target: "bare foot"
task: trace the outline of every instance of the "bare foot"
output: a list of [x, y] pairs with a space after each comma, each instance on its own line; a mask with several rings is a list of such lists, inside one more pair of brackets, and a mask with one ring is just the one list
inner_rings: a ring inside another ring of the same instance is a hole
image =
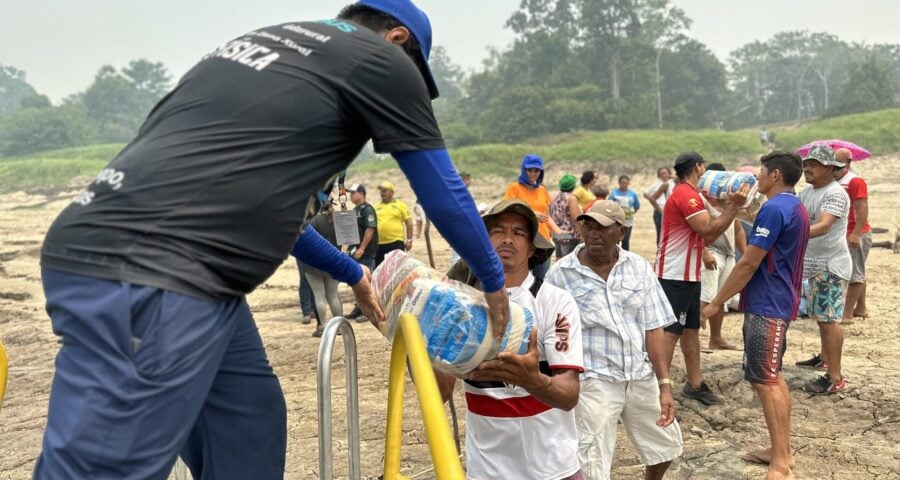
[[722, 340], [716, 342], [710, 341], [707, 347], [711, 350], [740, 350], [737, 346], [726, 341]]
[[853, 314], [854, 317], [858, 317], [860, 318], [867, 319], [869, 315], [867, 311], [854, 311]]
[[783, 472], [778, 472], [774, 471], [770, 468], [767, 473], [766, 480], [792, 480], [795, 478], [791, 470], [789, 470], [785, 473]]
[[[741, 456], [741, 459], [749, 463], [752, 463], [764, 465], [769, 465], [772, 457], [771, 452], [771, 448], [768, 448], [760, 450], [752, 451], [746, 453]], [[790, 467], [794, 467], [793, 458], [791, 459]], [[793, 450], [792, 453], [793, 456]]]

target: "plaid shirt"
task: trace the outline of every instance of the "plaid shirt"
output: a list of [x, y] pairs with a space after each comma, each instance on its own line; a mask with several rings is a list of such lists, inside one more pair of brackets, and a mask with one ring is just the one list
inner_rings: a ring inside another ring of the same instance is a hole
[[558, 261], [547, 274], [545, 281], [570, 292], [574, 298], [581, 314], [585, 376], [611, 381], [629, 381], [645, 379], [654, 374], [645, 345], [645, 331], [672, 325], [676, 320], [673, 310], [664, 293], [650, 264], [641, 257], [619, 248], [619, 259], [613, 267], [606, 281], [579, 261], [578, 254], [584, 247], [582, 243], [574, 252]]

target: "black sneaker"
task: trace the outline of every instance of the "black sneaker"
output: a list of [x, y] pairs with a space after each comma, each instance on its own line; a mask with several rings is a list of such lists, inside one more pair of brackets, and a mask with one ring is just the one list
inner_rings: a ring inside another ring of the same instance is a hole
[[808, 393], [815, 394], [832, 394], [845, 389], [846, 387], [846, 381], [842, 378], [840, 382], [834, 383], [831, 379], [828, 374], [826, 374], [804, 385], [803, 390]]
[[349, 320], [354, 320], [359, 318], [362, 314], [361, 310], [357, 307], [356, 307], [345, 317]]
[[701, 384], [699, 388], [693, 388], [687, 381], [684, 385], [682, 392], [684, 397], [697, 400], [706, 405], [718, 405], [726, 403], [722, 398], [715, 394], [704, 381]]
[[323, 325], [318, 325], [315, 330], [312, 334], [312, 337], [317, 337], [317, 338], [322, 336], [324, 329]]
[[828, 366], [826, 362], [822, 360], [819, 354], [815, 354], [811, 359], [796, 362], [795, 365], [806, 368], [811, 368], [823, 370], [827, 370]]

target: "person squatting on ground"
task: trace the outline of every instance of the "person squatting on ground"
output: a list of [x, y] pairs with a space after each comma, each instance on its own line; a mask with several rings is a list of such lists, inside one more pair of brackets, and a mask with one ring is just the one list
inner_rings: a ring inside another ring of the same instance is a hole
[[550, 216], [561, 231], [552, 234], [557, 260], [570, 253], [581, 241], [581, 226], [577, 219], [582, 212], [578, 200], [572, 192], [576, 187], [576, 179], [573, 175], [565, 174], [559, 182], [560, 191], [553, 199], [550, 206]]
[[797, 155], [783, 151], [775, 151], [761, 158], [761, 168], [758, 177], [758, 191], [769, 199], [756, 216], [746, 250], [715, 296], [701, 313], [710, 318], [724, 310], [724, 304], [740, 290], [740, 310], [744, 312], [743, 335], [744, 348], [743, 375], [759, 395], [771, 442], [769, 449], [747, 453], [743, 458], [752, 462], [769, 464], [768, 480], [792, 478], [791, 468], [790, 429], [791, 399], [787, 384], [781, 371], [788, 327], [797, 318], [802, 290], [802, 266], [809, 236], [809, 219], [806, 209], [792, 190], [802, 174], [801, 160]]
[[[702, 314], [702, 310], [719, 291], [735, 265], [735, 257], [737, 252], [743, 253], [746, 248], [746, 237], [739, 221], [735, 220], [729, 228], [713, 242], [706, 244], [703, 249], [703, 258], [704, 268], [701, 273], [701, 327], [705, 329], [709, 325], [708, 349], [737, 350], [736, 346], [726, 341], [722, 335], [722, 327], [725, 311], [721, 310], [714, 315], [708, 318]], [[716, 208], [721, 206], [719, 201], [702, 196], [706, 204], [708, 212], [713, 219], [722, 213]], [[720, 163], [713, 163], [709, 165], [708, 170], [725, 171], [725, 167]]]
[[844, 165], [835, 159], [834, 150], [823, 144], [813, 146], [803, 159], [803, 173], [808, 186], [798, 194], [810, 217], [810, 238], [804, 259], [803, 276], [809, 280], [809, 294], [807, 298], [807, 315], [817, 321], [820, 330], [821, 344], [820, 353], [807, 360], [796, 362], [800, 366], [826, 370], [824, 375], [806, 384], [803, 390], [816, 394], [830, 394], [846, 388], [841, 368], [843, 337], [840, 323], [843, 315], [846, 288], [852, 273], [852, 262], [847, 243], [847, 226], [850, 209], [850, 198], [834, 177], [834, 170]]
[[683, 395], [709, 405], [725, 403], [722, 399], [712, 391], [703, 379], [700, 366], [700, 346], [699, 342], [702, 251], [704, 242], [712, 243], [727, 229], [732, 227], [733, 220], [749, 194], [749, 185], [744, 185], [724, 202], [721, 215], [712, 219], [705, 206], [697, 185], [701, 175], [706, 171], [703, 157], [694, 151], [679, 154], [673, 167], [680, 181], [665, 205], [662, 230], [655, 268], [659, 279], [678, 321], [666, 327], [667, 337], [670, 343], [670, 366], [676, 343], [680, 342], [685, 364], [686, 381], [682, 390]]
[[843, 166], [834, 170], [834, 177], [845, 190], [851, 202], [851, 207], [848, 219], [847, 241], [852, 261], [852, 272], [847, 291], [842, 319], [843, 324], [851, 323], [854, 317], [868, 318], [868, 311], [866, 305], [866, 289], [865, 265], [872, 243], [871, 227], [868, 222], [868, 203], [867, 184], [863, 178], [851, 171], [852, 153], [847, 148], [841, 148], [835, 151], [836, 160]]
[[630, 177], [626, 175], [621, 175], [618, 180], [619, 188], [613, 190], [609, 195], [609, 199], [617, 202], [625, 213], [627, 229], [625, 236], [622, 241], [622, 248], [630, 251], [630, 240], [633, 228], [634, 216], [640, 208], [640, 203], [638, 195], [629, 187], [630, 183]]
[[[528, 154], [523, 158], [519, 177], [516, 182], [510, 184], [502, 199], [520, 199], [527, 203], [539, 220], [539, 231], [543, 237], [549, 239], [553, 232], [559, 231], [558, 227], [553, 221], [549, 214], [551, 198], [546, 188], [543, 184], [544, 176], [544, 166], [542, 158], [535, 154]], [[535, 277], [542, 280], [550, 266], [552, 258], [548, 257], [544, 263], [533, 268], [533, 273]]]
[[653, 218], [656, 234], [656, 243], [658, 246], [661, 229], [663, 213], [666, 201], [675, 187], [675, 184], [671, 177], [671, 170], [667, 167], [662, 167], [657, 170], [657, 179], [643, 195], [654, 209], [653, 214]]
[[[360, 243], [356, 245], [351, 245], [348, 252], [358, 263], [367, 267], [370, 271], [374, 270], [378, 248], [377, 214], [374, 208], [367, 202], [365, 185], [356, 183], [350, 186], [347, 191], [350, 195], [350, 199], [354, 206]], [[347, 317], [349, 319], [354, 319], [358, 322], [365, 322], [361, 309], [357, 304]]]
[[[338, 294], [338, 281], [327, 273], [308, 264], [304, 264], [304, 272], [313, 295], [316, 314], [316, 328], [312, 334], [313, 337], [321, 337], [324, 328], [323, 321], [338, 316], [343, 316], [343, 306]], [[330, 198], [325, 201], [321, 211], [309, 221], [309, 227], [313, 229], [334, 247], [338, 248], [333, 219], [333, 204]], [[330, 308], [331, 316], [327, 316], [326, 305]], [[303, 248], [303, 245], [295, 245], [294, 250]]]
[[[520, 200], [504, 200], [497, 204], [483, 217], [491, 240], [504, 267], [507, 291], [511, 300], [533, 312], [535, 321], [528, 352], [524, 355], [501, 352], [496, 360], [485, 362], [468, 375], [464, 385], [467, 405], [466, 434], [467, 478], [475, 480], [506, 478], [537, 480], [582, 480], [577, 453], [578, 443], [573, 409], [579, 398], [579, 373], [583, 372], [581, 326], [578, 309], [572, 296], [566, 291], [539, 280], [530, 271], [530, 267], [541, 263], [552, 254], [552, 245], [538, 233], [538, 220], [528, 205]], [[464, 262], [459, 262], [448, 272], [449, 277], [478, 287]], [[436, 372], [444, 401], [450, 399], [456, 381], [454, 377]]]
[[375, 325], [384, 321], [365, 268], [331, 246], [311, 228], [303, 228], [304, 211], [312, 196], [345, 170], [370, 138], [378, 152], [392, 153], [438, 229], [471, 266], [483, 284], [494, 338], [501, 336], [508, 321], [508, 303], [501, 266], [473, 202], [448, 156], [429, 102], [438, 95], [427, 62], [432, 36], [427, 16], [407, 0], [368, 0], [346, 7], [337, 19], [266, 26], [235, 39], [207, 55], [154, 107], [136, 137], [57, 218], [47, 233], [41, 255], [43, 284], [54, 332], [62, 338], [50, 394], [47, 424], [34, 475], [35, 479], [86, 478], [166, 479], [180, 453], [195, 479], [280, 479], [285, 475], [286, 411], [284, 398], [245, 298], [283, 263], [299, 235], [299, 259], [350, 285], [363, 311]]
[[617, 246], [625, 235], [626, 223], [625, 214], [615, 201], [600, 200], [578, 218], [583, 223], [584, 243], [550, 268], [546, 282], [572, 293], [581, 316], [584, 363], [581, 391], [575, 412], [579, 449], [578, 455], [585, 478], [591, 480], [610, 478], [618, 421], [622, 422], [634, 446], [646, 466], [645, 479], [662, 479], [672, 460], [682, 455], [683, 444], [680, 427], [675, 419], [676, 409], [669, 372], [668, 343], [663, 328], [677, 321], [651, 266], [646, 260]]
[[376, 257], [376, 266], [381, 264], [388, 253], [395, 250], [401, 250], [408, 251], [412, 249], [414, 232], [411, 212], [405, 202], [395, 198], [395, 188], [392, 182], [386, 181], [378, 186], [381, 202], [375, 205], [379, 226], [378, 249]]

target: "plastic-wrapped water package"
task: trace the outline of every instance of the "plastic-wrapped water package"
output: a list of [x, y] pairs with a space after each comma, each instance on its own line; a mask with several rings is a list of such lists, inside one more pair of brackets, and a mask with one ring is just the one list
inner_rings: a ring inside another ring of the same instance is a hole
[[417, 317], [433, 366], [440, 371], [453, 375], [462, 376], [477, 367], [482, 361], [493, 359], [500, 350], [523, 354], [527, 351], [530, 334], [534, 324], [533, 313], [515, 303], [510, 303], [510, 319], [499, 345], [493, 338], [491, 330], [487, 305], [481, 292], [463, 283], [446, 279], [435, 271], [408, 256], [402, 250], [390, 253], [373, 275], [374, 288], [387, 318], [383, 333], [388, 339], [393, 338], [401, 313], [411, 313]]
[[728, 195], [736, 192], [744, 185], [750, 185], [750, 191], [747, 199], [742, 208], [746, 210], [749, 215], [754, 215], [759, 209], [764, 200], [758, 191], [757, 180], [754, 174], [745, 172], [719, 171], [707, 170], [701, 177], [698, 183], [698, 189], [711, 199], [725, 199]]

